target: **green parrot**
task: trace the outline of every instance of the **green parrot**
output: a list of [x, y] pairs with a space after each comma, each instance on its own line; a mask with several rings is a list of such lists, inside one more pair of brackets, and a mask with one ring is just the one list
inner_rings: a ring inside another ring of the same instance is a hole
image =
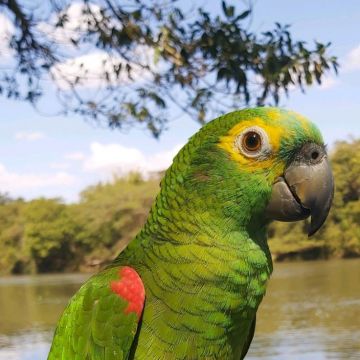
[[112, 264], [89, 279], [72, 298], [59, 321], [49, 355], [48, 360], [191, 359], [244, 359], [254, 334], [257, 309], [265, 293], [266, 285], [272, 271], [272, 260], [267, 241], [267, 226], [272, 220], [295, 221], [311, 217], [309, 235], [315, 233], [324, 222], [331, 206], [334, 188], [333, 178], [322, 137], [315, 125], [296, 113], [275, 108], [263, 107], [232, 112], [213, 120], [200, 129], [178, 153], [161, 182], [161, 187], [144, 226], [134, 239]]

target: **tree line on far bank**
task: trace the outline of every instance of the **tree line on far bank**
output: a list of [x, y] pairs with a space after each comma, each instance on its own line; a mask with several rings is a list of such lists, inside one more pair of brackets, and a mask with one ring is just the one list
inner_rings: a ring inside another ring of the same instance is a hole
[[[79, 203], [66, 205], [61, 199], [48, 199], [42, 198], [26, 201], [19, 199], [12, 199], [5, 195], [0, 195], [0, 275], [8, 274], [83, 271], [93, 271], [111, 261], [126, 245], [134, 237], [145, 221], [151, 204], [158, 191], [160, 179], [155, 177], [144, 181], [139, 174], [131, 174], [124, 178], [120, 178], [108, 183], [100, 183], [84, 190], [81, 194]], [[336, 183], [336, 190], [333, 206], [325, 225], [315, 236], [308, 238], [306, 234], [306, 222], [290, 223], [275, 222], [269, 227], [269, 243], [275, 260], [359, 257], [360, 250], [360, 139], [338, 142], [330, 154]]]

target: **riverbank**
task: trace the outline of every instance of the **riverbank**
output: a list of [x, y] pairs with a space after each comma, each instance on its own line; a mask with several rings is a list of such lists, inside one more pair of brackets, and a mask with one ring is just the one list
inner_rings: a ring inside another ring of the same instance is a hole
[[285, 251], [280, 249], [278, 251], [274, 250], [272, 253], [273, 261], [276, 262], [290, 262], [313, 261], [321, 261], [325, 260], [327, 261], [336, 260], [340, 260], [355, 259], [360, 258], [360, 254], [348, 252], [336, 255], [329, 254], [328, 249], [320, 245], [315, 245], [307, 245], [301, 248], [294, 246], [292, 250]]

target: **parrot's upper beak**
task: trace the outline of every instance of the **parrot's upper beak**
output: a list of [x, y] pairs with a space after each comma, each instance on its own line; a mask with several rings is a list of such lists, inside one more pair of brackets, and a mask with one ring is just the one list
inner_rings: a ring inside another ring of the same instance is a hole
[[295, 155], [294, 159], [286, 169], [283, 175], [277, 179], [273, 185], [271, 197], [266, 210], [266, 214], [268, 219], [283, 221], [295, 221], [304, 219], [311, 215], [311, 223], [308, 236], [313, 235], [322, 225], [326, 219], [331, 207], [334, 191], [334, 182], [332, 172], [324, 148], [314, 143], [308, 143], [303, 146], [299, 152]]

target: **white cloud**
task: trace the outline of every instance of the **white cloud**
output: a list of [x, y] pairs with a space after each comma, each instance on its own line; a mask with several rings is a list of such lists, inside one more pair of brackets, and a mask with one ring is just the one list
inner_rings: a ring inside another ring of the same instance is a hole
[[171, 149], [154, 153], [150, 155], [146, 152], [133, 147], [127, 147], [117, 143], [108, 143], [92, 142], [90, 146], [89, 152], [76, 152], [68, 153], [63, 156], [63, 160], [56, 161], [49, 163], [48, 168], [39, 172], [28, 170], [11, 170], [4, 165], [0, 163], [0, 192], [7, 192], [14, 196], [20, 196], [28, 199], [43, 196], [53, 197], [60, 196], [68, 200], [73, 201], [77, 199], [77, 193], [81, 191], [84, 187], [99, 181], [111, 181], [114, 175], [121, 176], [133, 171], [137, 171], [148, 177], [154, 172], [165, 170], [171, 165], [173, 157], [176, 155], [182, 146], [178, 145]]
[[17, 193], [36, 188], [52, 187], [63, 186], [72, 186], [75, 182], [75, 177], [65, 172], [47, 173], [20, 173], [12, 172], [6, 169], [4, 165], [0, 164], [0, 190], [4, 192]]
[[[82, 87], [91, 88], [108, 85], [128, 84], [148, 79], [152, 76], [149, 71], [136, 64], [131, 64], [131, 80], [125, 68], [126, 62], [119, 56], [110, 55], [103, 51], [95, 51], [85, 55], [72, 58], [53, 66], [50, 71], [54, 81], [61, 88], [65, 90], [70, 88], [69, 83]], [[145, 63], [151, 63], [152, 50], [144, 47], [140, 47], [134, 51], [134, 57], [138, 59], [143, 58]], [[121, 69], [117, 75], [114, 69], [121, 66]]]
[[354, 48], [347, 54], [343, 63], [343, 70], [347, 72], [360, 70], [360, 45]]
[[41, 132], [17, 132], [15, 135], [15, 139], [17, 140], [32, 141], [36, 141], [45, 138], [45, 134]]
[[[75, 46], [71, 40], [77, 41], [82, 33], [94, 27], [95, 23], [93, 16], [94, 16], [96, 20], [101, 21], [102, 17], [99, 6], [92, 3], [85, 4], [80, 2], [74, 2], [64, 10], [51, 16], [48, 22], [43, 22], [38, 25], [38, 29], [54, 42], [73, 47]], [[63, 26], [56, 26], [61, 17], [66, 17], [66, 20], [63, 24]], [[87, 7], [88, 6], [92, 14], [87, 14]]]
[[81, 161], [85, 159], [85, 155], [81, 152], [72, 152], [74, 153], [69, 153], [64, 156], [65, 159], [76, 161]]
[[103, 144], [96, 142], [92, 143], [90, 148], [91, 154], [84, 162], [84, 171], [99, 172], [106, 175], [117, 174], [125, 174], [132, 171], [138, 171], [146, 175], [152, 172], [160, 171], [166, 169], [171, 163], [173, 158], [183, 145], [178, 145], [170, 150], [157, 153], [153, 155], [147, 155], [135, 148], [126, 147], [119, 144]]
[[1, 58], [0, 62], [7, 60], [11, 57], [12, 51], [9, 46], [9, 43], [11, 38], [15, 31], [15, 29], [13, 24], [8, 18], [8, 17], [1, 13], [0, 14], [0, 50]]
[[[79, 2], [74, 2], [65, 10], [58, 14], [53, 14], [48, 22], [39, 23], [38, 27], [39, 31], [43, 32], [48, 38], [64, 47], [68, 47], [70, 50], [71, 57], [55, 65], [50, 69], [50, 73], [54, 81], [61, 89], [66, 90], [70, 89], [69, 83], [73, 84], [76, 83], [77, 87], [95, 88], [100, 86], [110, 85], [127, 84], [143, 80], [150, 77], [150, 72], [138, 64], [140, 63], [153, 66], [154, 52], [150, 47], [143, 46], [139, 46], [128, 54], [129, 58], [136, 59], [137, 64], [128, 62], [122, 57], [117, 54], [110, 54], [104, 51], [96, 50], [92, 47], [82, 44], [75, 46], [71, 40], [78, 41], [82, 35], [92, 31], [96, 31], [97, 27], [94, 18], [98, 21], [108, 21], [107, 28], [116, 28], [121, 29], [122, 25], [114, 18], [108, 19], [104, 19], [99, 5], [90, 2], [86, 4]], [[66, 14], [66, 20], [61, 27], [55, 24]], [[131, 73], [132, 79], [129, 78], [125, 66], [127, 64], [131, 65]], [[121, 68], [117, 76], [113, 68]], [[89, 9], [92, 14], [87, 14]]]
[[[54, 65], [50, 70], [50, 74], [53, 80], [58, 87], [63, 90], [69, 90], [75, 84], [78, 90], [80, 88], [92, 89], [106, 86], [107, 85], [117, 85], [130, 84], [151, 78], [151, 72], [145, 68], [148, 66], [153, 69], [159, 69], [164, 66], [160, 61], [154, 65], [154, 51], [150, 47], [144, 46], [139, 46], [132, 50], [128, 50], [127, 57], [137, 61], [129, 62], [116, 53], [110, 54], [104, 51], [95, 49], [95, 47], [80, 42], [74, 45], [83, 35], [97, 30], [96, 21], [104, 23], [107, 22], [105, 28], [111, 29], [114, 28], [121, 29], [122, 25], [116, 18], [105, 18], [101, 12], [101, 7], [94, 3], [74, 2], [64, 10], [59, 13], [54, 13], [47, 22], [43, 22], [38, 25], [38, 30], [66, 51], [69, 57], [62, 62]], [[126, 65], [131, 65], [131, 80], [126, 69]], [[55, 26], [65, 17], [66, 19], [61, 26]]]

